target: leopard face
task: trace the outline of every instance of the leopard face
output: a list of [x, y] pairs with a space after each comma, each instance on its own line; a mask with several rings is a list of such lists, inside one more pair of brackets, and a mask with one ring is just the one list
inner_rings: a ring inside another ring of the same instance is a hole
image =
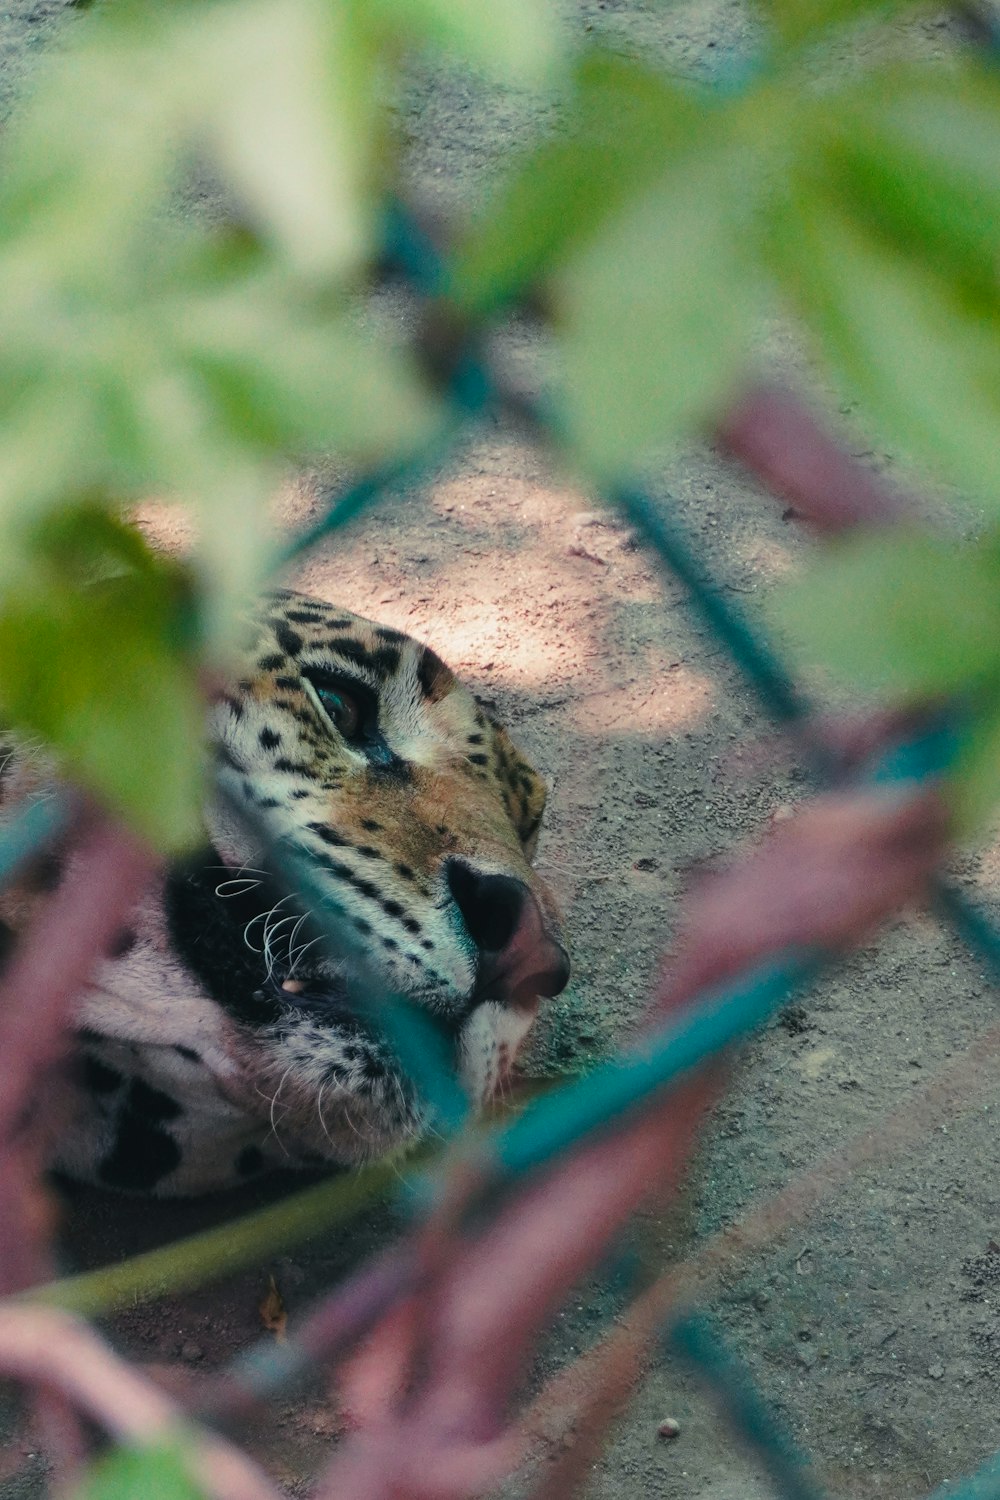
[[[411, 638], [308, 596], [282, 591], [267, 598], [241, 676], [213, 706], [211, 726], [219, 791], [206, 812], [210, 845], [170, 872], [163, 895], [170, 942], [184, 966], [228, 1017], [228, 1050], [246, 1081], [239, 1102], [291, 1159], [316, 1157], [345, 1164], [372, 1160], [415, 1139], [427, 1124], [425, 1107], [379, 1025], [380, 996], [401, 996], [431, 1018], [474, 1105], [501, 1087], [536, 1013], [539, 998], [559, 993], [568, 980], [568, 961], [553, 898], [530, 865], [545, 801], [545, 786], [496, 721], [432, 651]], [[310, 873], [306, 895], [290, 896], [286, 870], [275, 868], [275, 849]], [[325, 905], [344, 941], [333, 941], [315, 914]]]

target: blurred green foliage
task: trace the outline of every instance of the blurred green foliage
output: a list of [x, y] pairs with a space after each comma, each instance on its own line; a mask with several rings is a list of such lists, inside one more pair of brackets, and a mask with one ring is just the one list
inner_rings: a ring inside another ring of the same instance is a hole
[[162, 1500], [204, 1500], [205, 1492], [191, 1477], [184, 1459], [181, 1439], [177, 1443], [118, 1448], [94, 1463], [83, 1483], [76, 1492], [76, 1500]]
[[[388, 465], [419, 452], [449, 422], [410, 353], [357, 313], [398, 173], [392, 110], [410, 54], [421, 51], [556, 98], [559, 121], [503, 171], [462, 236], [444, 290], [466, 319], [490, 318], [525, 294], [541, 291], [562, 351], [556, 410], [583, 475], [624, 480], [664, 441], [718, 417], [750, 365], [757, 329], [778, 307], [802, 320], [819, 357], [891, 442], [1000, 512], [1000, 73], [968, 50], [922, 64], [877, 63], [818, 82], [817, 48], [840, 28], [906, 9], [906, 0], [762, 0], [765, 39], [758, 59], [714, 88], [684, 84], [638, 59], [571, 44], [541, 0], [99, 0], [69, 25], [6, 133], [0, 154], [0, 687], [1, 719], [52, 747], [72, 774], [126, 813], [160, 848], [177, 848], [196, 837], [202, 794], [200, 670], [223, 656], [273, 554], [265, 509], [289, 457], [335, 450], [351, 462]], [[781, 605], [782, 625], [804, 650], [859, 686], [908, 702], [957, 697], [970, 725], [956, 781], [956, 808], [971, 827], [1000, 794], [1000, 539], [959, 544], [922, 535], [861, 536], [832, 549]], [[141, 1495], [197, 1500], [178, 1448], [120, 1449], [92, 1469], [83, 1500]], [[149, 496], [190, 506], [198, 538], [184, 567], [154, 555], [121, 518], [130, 504]], [[206, 176], [225, 212], [210, 216], [180, 209], [193, 176]]]
[[[557, 408], [581, 471], [599, 479], [624, 478], [665, 440], [717, 417], [745, 374], [761, 320], [783, 305], [809, 328], [816, 351], [890, 441], [990, 507], [1000, 508], [1000, 73], [968, 49], [922, 64], [877, 63], [820, 80], [816, 48], [839, 29], [905, 9], [904, 0], [763, 0], [765, 40], [756, 59], [715, 88], [685, 84], [636, 59], [570, 43], [545, 4], [530, 0], [103, 0], [73, 21], [5, 137], [0, 173], [0, 712], [53, 745], [74, 769], [165, 846], [191, 837], [198, 801], [197, 653], [221, 652], [232, 638], [239, 609], [269, 566], [266, 503], [289, 456], [333, 450], [355, 462], [390, 463], [422, 449], [447, 420], [409, 353], [357, 314], [357, 298], [378, 255], [383, 210], [398, 176], [392, 108], [409, 55], [426, 49], [514, 86], [544, 89], [558, 102], [558, 126], [531, 144], [492, 186], [461, 241], [445, 289], [467, 317], [490, 317], [525, 292], [543, 290], [562, 353]], [[788, 608], [815, 650], [859, 680], [907, 693], [956, 691], [991, 681], [995, 616], [944, 543], [938, 564], [911, 538], [837, 554], [806, 587], [824, 608]], [[187, 502], [198, 520], [186, 595], [174, 567], [127, 547], [114, 516], [147, 495]], [[209, 175], [227, 212], [212, 216], [177, 210], [192, 171]], [[179, 595], [196, 604], [200, 648], [175, 629]], [[962, 554], [970, 574], [993, 570], [993, 540]]]
[[[379, 250], [378, 229], [392, 169], [388, 115], [396, 76], [411, 48], [430, 46], [521, 86], [546, 82], [560, 63], [555, 27], [529, 0], [283, 0], [176, 0], [169, 5], [107, 0], [73, 22], [7, 134], [0, 164], [0, 693], [2, 719], [49, 742], [77, 776], [120, 807], [163, 848], [187, 843], [196, 831], [200, 798], [197, 654], [175, 631], [177, 569], [135, 544], [126, 566], [122, 506], [147, 497], [187, 502], [197, 519], [198, 539], [188, 571], [205, 653], [219, 653], [232, 641], [240, 609], [272, 557], [265, 510], [290, 456], [335, 450], [358, 463], [390, 460], [420, 447], [443, 418], [409, 354], [357, 316], [356, 296]], [[193, 169], [210, 175], [229, 208], [221, 224], [177, 209]], [[85, 578], [100, 549], [123, 564], [115, 578]]]

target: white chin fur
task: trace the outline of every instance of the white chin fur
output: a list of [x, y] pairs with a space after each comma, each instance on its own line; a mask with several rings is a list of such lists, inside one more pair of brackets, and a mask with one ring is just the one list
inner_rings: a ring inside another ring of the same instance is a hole
[[489, 1102], [507, 1083], [515, 1057], [533, 1023], [534, 1015], [530, 1010], [518, 1009], [492, 1001], [485, 1001], [478, 1006], [463, 1028], [460, 1040], [460, 1065], [463, 1082], [473, 1103], [480, 1107]]

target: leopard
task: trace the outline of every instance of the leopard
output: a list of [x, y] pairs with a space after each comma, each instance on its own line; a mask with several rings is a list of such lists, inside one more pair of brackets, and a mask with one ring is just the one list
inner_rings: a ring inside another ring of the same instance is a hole
[[[235, 670], [214, 691], [205, 713], [210, 767], [199, 844], [159, 866], [73, 1008], [71, 1059], [58, 1078], [60, 1121], [50, 1165], [58, 1174], [120, 1193], [182, 1198], [228, 1189], [281, 1169], [347, 1171], [402, 1156], [438, 1128], [435, 1112], [385, 1019], [394, 1005], [431, 1027], [450, 1077], [476, 1112], [504, 1091], [543, 1001], [564, 991], [571, 968], [554, 894], [532, 865], [547, 795], [544, 779], [516, 747], [491, 704], [464, 685], [432, 648], [406, 634], [294, 589], [275, 589], [254, 610]], [[13, 941], [46, 893], [71, 875], [79, 852], [71, 840], [40, 857], [0, 898], [0, 918]], [[14, 744], [0, 778], [0, 817], [46, 791], [31, 758]]]

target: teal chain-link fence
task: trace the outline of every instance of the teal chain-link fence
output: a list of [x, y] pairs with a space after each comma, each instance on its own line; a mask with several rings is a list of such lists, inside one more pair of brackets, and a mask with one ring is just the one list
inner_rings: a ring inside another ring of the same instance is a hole
[[[467, 1211], [481, 1219], [504, 1194], [596, 1133], [605, 1132], [762, 1027], [832, 961], [830, 955], [804, 947], [787, 950], [721, 987], [647, 1037], [642, 1053], [606, 1062], [586, 1077], [558, 1086], [485, 1137], [478, 1148], [476, 1189]], [[466, 426], [495, 411], [510, 414], [550, 447], [561, 447], [558, 414], [505, 389], [484, 354], [484, 328], [460, 325], [451, 314], [448, 263], [410, 213], [396, 206], [385, 224], [385, 260], [390, 270], [403, 277], [424, 308], [418, 343], [431, 378], [446, 395], [449, 417], [434, 443], [402, 464], [362, 475], [331, 504], [321, 519], [287, 548], [277, 566], [289, 565], [393, 490], [418, 483]], [[694, 607], [757, 694], [767, 713], [793, 733], [812, 719], [812, 710], [769, 642], [715, 586], [666, 507], [632, 483], [611, 489], [602, 497], [624, 517], [663, 569], [683, 581]], [[814, 1500], [819, 1493], [806, 1460], [795, 1452], [741, 1366], [705, 1320], [685, 1314], [663, 1329], [664, 1344], [687, 1359], [714, 1390], [729, 1421], [759, 1457], [777, 1492], [791, 1500]], [[439, 1132], [452, 1137], [463, 1126], [465, 1110], [432, 1030], [402, 1001], [374, 990], [369, 979], [357, 987], [358, 1001], [373, 1007], [419, 1092], [433, 1109]], [[945, 714], [866, 768], [861, 779], [912, 782], [936, 777], [947, 767], [956, 737]], [[30, 806], [6, 828], [0, 847], [0, 879], [7, 879], [67, 824], [69, 803], [51, 799]], [[951, 885], [938, 878], [932, 894], [941, 913], [1000, 983], [1000, 929]], [[265, 821], [254, 825], [287, 879], [342, 946], [347, 937], [328, 898], [311, 890], [308, 862], [272, 839]], [[241, 1389], [259, 1397], [280, 1386], [299, 1370], [309, 1351], [293, 1343], [285, 1350], [270, 1349], [240, 1363]], [[947, 1488], [947, 1495], [965, 1500], [1000, 1499], [1000, 1455], [975, 1477]], [[347, 1332], [371, 1325], [380, 1308], [401, 1292], [399, 1277], [367, 1283], [369, 1295]], [[837, 765], [810, 736], [804, 736], [817, 785], [839, 777]], [[410, 1200], [418, 1214], [436, 1197], [433, 1171], [420, 1177]], [[360, 977], [364, 954], [356, 953]]]

